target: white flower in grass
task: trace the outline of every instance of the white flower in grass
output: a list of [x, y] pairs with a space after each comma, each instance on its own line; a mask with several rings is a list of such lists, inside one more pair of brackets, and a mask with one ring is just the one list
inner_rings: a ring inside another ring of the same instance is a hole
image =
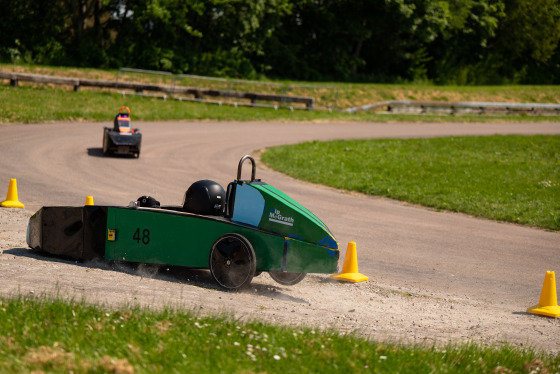
[[278, 355], [275, 355], [273, 356], [274, 360], [279, 360], [282, 358]]
[[240, 346], [240, 343], [238, 342], [234, 342], [234, 346]]

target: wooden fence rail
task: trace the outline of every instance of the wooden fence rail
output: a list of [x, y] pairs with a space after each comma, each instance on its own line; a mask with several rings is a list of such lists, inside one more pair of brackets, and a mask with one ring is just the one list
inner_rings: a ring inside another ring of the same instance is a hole
[[[284, 105], [295, 103], [305, 105], [305, 109], [314, 109], [314, 98], [312, 97], [256, 93], [228, 90], [201, 89], [197, 88], [117, 81], [110, 81], [75, 78], [71, 78], [23, 73], [5, 72], [0, 72], [0, 79], [10, 80], [12, 86], [17, 87], [19, 81], [25, 81], [38, 83], [56, 84], [74, 86], [74, 91], [78, 91], [81, 87], [88, 87], [107, 88], [119, 90], [131, 90], [137, 93], [141, 93], [145, 91], [160, 92], [171, 95], [192, 95], [196, 101], [208, 97], [249, 100], [252, 106], [261, 106], [256, 102], [274, 102]], [[391, 112], [409, 112], [413, 111], [421, 113], [445, 112], [449, 114], [472, 113], [484, 114], [495, 112], [537, 114], [560, 115], [560, 104], [532, 103], [469, 102], [433, 102], [392, 100], [344, 109], [343, 112], [354, 113], [372, 110]]]
[[265, 94], [235, 91], [200, 89], [188, 87], [182, 87], [140, 83], [131, 82], [94, 80], [90, 79], [58, 77], [54, 76], [7, 72], [0, 72], [0, 79], [9, 79], [12, 86], [17, 87], [20, 81], [25, 81], [37, 83], [57, 84], [73, 86], [75, 91], [79, 91], [80, 87], [87, 87], [108, 88], [120, 90], [132, 90], [137, 93], [141, 93], [145, 91], [157, 92], [161, 92], [172, 95], [192, 95], [195, 99], [200, 99], [206, 96], [250, 100], [251, 104], [255, 104], [259, 101], [270, 102], [276, 102], [282, 104], [296, 103], [305, 105], [306, 109], [314, 109], [314, 98], [298, 96]]
[[421, 113], [429, 113], [430, 111], [445, 110], [450, 114], [456, 114], [462, 112], [474, 112], [481, 114], [496, 112], [538, 114], [539, 113], [560, 115], [560, 104], [534, 103], [516, 103], [494, 102], [446, 102], [414, 101], [405, 101], [391, 100], [346, 109], [342, 111], [353, 113], [372, 110], [385, 110], [388, 112], [395, 112], [405, 110], [415, 109]]

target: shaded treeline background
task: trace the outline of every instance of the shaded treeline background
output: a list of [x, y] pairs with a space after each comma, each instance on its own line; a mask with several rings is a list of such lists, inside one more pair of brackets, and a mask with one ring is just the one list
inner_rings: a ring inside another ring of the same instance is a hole
[[390, 82], [426, 81], [444, 84], [498, 84], [507, 83], [560, 84], [560, 0], [217, 0], [0, 0], [0, 61], [8, 62], [103, 68], [130, 67], [169, 71], [177, 73], [257, 79], [265, 77], [279, 79], [318, 81]]

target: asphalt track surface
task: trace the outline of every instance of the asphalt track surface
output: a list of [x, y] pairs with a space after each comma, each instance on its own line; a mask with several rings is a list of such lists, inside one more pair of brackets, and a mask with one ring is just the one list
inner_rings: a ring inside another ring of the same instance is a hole
[[[92, 195], [97, 205], [125, 205], [143, 195], [152, 195], [164, 205], [181, 205], [185, 190], [194, 182], [201, 179], [212, 179], [225, 186], [236, 177], [238, 163], [241, 157], [269, 146], [315, 140], [370, 138], [407, 138], [468, 135], [517, 134], [560, 134], [560, 122], [541, 123], [466, 124], [352, 123], [186, 122], [134, 122], [144, 135], [140, 159], [124, 157], [107, 158], [102, 156], [101, 143], [104, 123], [65, 123], [30, 125], [0, 125], [0, 196], [5, 196], [10, 178], [17, 178], [19, 200], [26, 204], [26, 208], [37, 209], [45, 205], [84, 205], [86, 196]], [[453, 295], [463, 296], [522, 311], [538, 301], [546, 271], [551, 270], [560, 275], [560, 233], [483, 219], [460, 214], [440, 212], [384, 198], [362, 196], [302, 182], [268, 169], [258, 162], [257, 177], [282, 190], [308, 208], [326, 223], [340, 243], [342, 261], [348, 241], [356, 241], [360, 273], [398, 287], [417, 287]], [[248, 162], [242, 178], [249, 179], [250, 168]]]

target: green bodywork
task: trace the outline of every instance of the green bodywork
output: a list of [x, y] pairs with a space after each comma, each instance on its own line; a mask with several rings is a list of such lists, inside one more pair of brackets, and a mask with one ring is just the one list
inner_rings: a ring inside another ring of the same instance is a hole
[[107, 207], [107, 234], [105, 240], [105, 259], [112, 260], [173, 265], [197, 268], [208, 268], [210, 251], [214, 243], [224, 234], [235, 233], [242, 235], [252, 244], [256, 257], [256, 267], [258, 271], [280, 271], [310, 273], [333, 273], [337, 271], [339, 255], [338, 244], [329, 230], [316, 216], [285, 194], [273, 187], [261, 182], [236, 182], [233, 215], [229, 218], [193, 214], [177, 210], [154, 208], [139, 208]]
[[[236, 193], [234, 214], [232, 218], [234, 221], [245, 222], [247, 217], [253, 222], [248, 222], [264, 230], [278, 233], [282, 235], [337, 250], [338, 244], [331, 233], [327, 226], [312, 213], [290, 197], [274, 187], [262, 182], [239, 182]], [[243, 208], [249, 211], [243, 218], [238, 212]]]

